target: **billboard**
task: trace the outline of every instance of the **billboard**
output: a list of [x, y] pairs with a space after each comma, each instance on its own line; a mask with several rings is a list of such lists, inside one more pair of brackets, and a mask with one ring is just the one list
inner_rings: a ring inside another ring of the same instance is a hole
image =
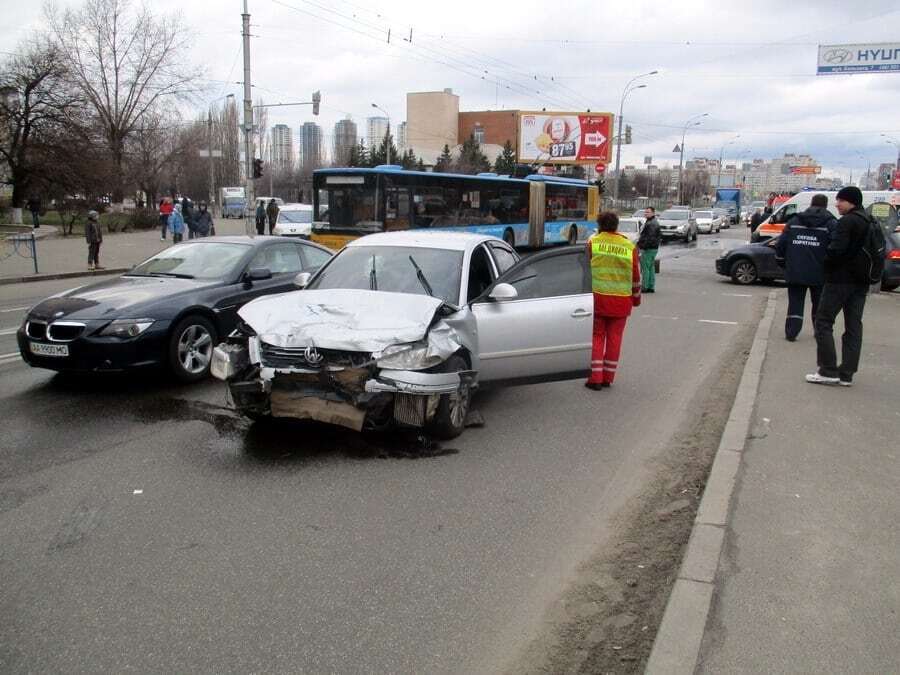
[[819, 45], [818, 54], [817, 75], [828, 75], [839, 74], [900, 72], [900, 43], [879, 43], [873, 44]]
[[900, 190], [900, 169], [893, 171], [892, 183], [891, 181], [891, 187], [896, 190]]
[[820, 166], [813, 166], [806, 165], [802, 166], [790, 166], [790, 173], [795, 175], [802, 174], [820, 174], [822, 170]]
[[526, 163], [583, 164], [610, 163], [612, 153], [613, 115], [609, 113], [565, 112], [520, 112], [519, 119], [518, 161]]

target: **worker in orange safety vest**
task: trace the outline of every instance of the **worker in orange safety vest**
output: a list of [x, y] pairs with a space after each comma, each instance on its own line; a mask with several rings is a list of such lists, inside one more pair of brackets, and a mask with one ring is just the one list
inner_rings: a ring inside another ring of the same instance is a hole
[[591, 272], [594, 303], [593, 334], [593, 345], [590, 376], [584, 386], [593, 390], [609, 387], [615, 379], [625, 325], [633, 307], [641, 305], [641, 283], [639, 254], [634, 244], [625, 236], [617, 232], [619, 220], [614, 212], [603, 212], [598, 215], [598, 233], [590, 237], [587, 243]]

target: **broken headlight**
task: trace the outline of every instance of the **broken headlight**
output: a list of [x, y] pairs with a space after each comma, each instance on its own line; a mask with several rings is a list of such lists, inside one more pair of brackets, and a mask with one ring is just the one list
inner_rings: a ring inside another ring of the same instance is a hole
[[419, 370], [429, 368], [439, 364], [444, 360], [440, 355], [429, 353], [429, 345], [427, 341], [416, 342], [390, 346], [384, 349], [381, 355], [376, 362], [378, 367], [393, 370]]

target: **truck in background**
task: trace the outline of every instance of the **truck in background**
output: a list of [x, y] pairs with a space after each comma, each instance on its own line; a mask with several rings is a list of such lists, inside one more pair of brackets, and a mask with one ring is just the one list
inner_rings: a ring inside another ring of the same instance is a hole
[[220, 201], [223, 218], [236, 218], [240, 219], [245, 217], [246, 199], [245, 187], [242, 186], [238, 187], [222, 187], [220, 190]]
[[727, 210], [729, 218], [732, 224], [738, 224], [741, 210], [741, 189], [737, 188], [721, 188], [716, 190], [716, 196], [714, 208], [722, 208]]

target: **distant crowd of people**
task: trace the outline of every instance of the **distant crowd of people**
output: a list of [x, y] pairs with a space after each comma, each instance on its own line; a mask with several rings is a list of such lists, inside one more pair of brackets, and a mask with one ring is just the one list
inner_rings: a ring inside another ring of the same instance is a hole
[[186, 197], [174, 201], [166, 197], [159, 202], [159, 214], [161, 233], [160, 240], [165, 241], [167, 232], [171, 232], [173, 243], [181, 242], [184, 237], [185, 230], [187, 230], [189, 239], [200, 238], [215, 235], [215, 225], [211, 214], [205, 201], [200, 201], [196, 210], [191, 200]]

